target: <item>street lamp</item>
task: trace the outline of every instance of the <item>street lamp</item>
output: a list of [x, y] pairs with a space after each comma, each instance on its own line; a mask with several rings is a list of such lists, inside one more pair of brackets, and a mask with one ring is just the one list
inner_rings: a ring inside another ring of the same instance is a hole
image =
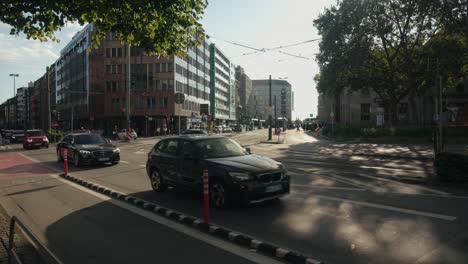
[[10, 77], [13, 77], [14, 83], [14, 96], [16, 96], [16, 93], [15, 80], [16, 77], [19, 77], [19, 74], [9, 74]]

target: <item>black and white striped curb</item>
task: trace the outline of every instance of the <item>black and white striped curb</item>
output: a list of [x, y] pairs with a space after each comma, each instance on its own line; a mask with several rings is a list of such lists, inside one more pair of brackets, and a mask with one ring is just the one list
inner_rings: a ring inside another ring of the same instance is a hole
[[61, 177], [107, 196], [127, 203], [162, 216], [179, 222], [228, 241], [241, 246], [261, 253], [267, 256], [280, 259], [288, 263], [299, 264], [324, 264], [323, 262], [310, 258], [308, 258], [301, 254], [288, 250], [282, 248], [272, 244], [258, 240], [240, 233], [218, 226], [211, 224], [206, 224], [200, 219], [190, 216], [184, 214], [135, 197], [130, 196], [97, 184], [69, 175], [65, 175], [61, 174]]

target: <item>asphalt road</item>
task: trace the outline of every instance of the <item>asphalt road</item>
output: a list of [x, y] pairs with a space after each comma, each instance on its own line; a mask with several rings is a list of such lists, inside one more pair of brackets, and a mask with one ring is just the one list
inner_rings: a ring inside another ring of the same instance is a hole
[[[331, 148], [328, 155], [322, 153], [329, 143], [319, 142], [302, 132], [289, 131], [283, 144], [266, 144], [252, 145], [265, 130], [235, 138], [244, 145], [251, 145], [253, 153], [274, 158], [285, 163], [292, 178], [292, 193], [280, 201], [248, 207], [240, 207], [227, 210], [211, 210], [211, 219], [215, 223], [304, 254], [327, 263], [468, 263], [466, 248], [468, 242], [467, 225], [468, 214], [466, 205], [468, 192], [462, 189], [409, 184], [393, 180], [395, 175], [418, 176], [431, 172], [430, 164], [426, 161], [345, 155], [336, 155], [337, 151]], [[197, 195], [173, 189], [157, 194], [152, 191], [145, 170], [147, 153], [157, 140], [139, 140], [129, 143], [120, 143], [122, 163], [114, 166], [71, 168], [72, 174], [119, 191], [198, 217], [202, 217], [202, 199]], [[23, 152], [28, 156], [38, 160], [41, 164], [60, 169], [61, 165], [56, 163], [54, 148]], [[84, 215], [104, 217], [112, 212], [99, 207], [87, 211]], [[68, 203], [68, 198], [62, 201]]]

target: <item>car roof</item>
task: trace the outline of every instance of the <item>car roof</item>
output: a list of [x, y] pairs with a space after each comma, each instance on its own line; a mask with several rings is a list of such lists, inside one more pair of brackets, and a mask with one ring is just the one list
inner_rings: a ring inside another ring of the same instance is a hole
[[99, 134], [87, 133], [70, 133], [65, 136], [71, 135], [71, 136], [86, 135], [97, 135], [101, 136]]
[[224, 139], [228, 137], [214, 135], [210, 135], [194, 134], [192, 135], [188, 135], [174, 136], [162, 139], [161, 141], [165, 140], [174, 139], [184, 139], [192, 141], [196, 141], [210, 139]]

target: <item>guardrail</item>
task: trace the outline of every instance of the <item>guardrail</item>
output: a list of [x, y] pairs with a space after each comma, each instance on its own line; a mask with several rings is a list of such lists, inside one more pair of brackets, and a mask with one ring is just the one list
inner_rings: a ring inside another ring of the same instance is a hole
[[15, 226], [18, 226], [22, 232], [28, 239], [37, 251], [44, 261], [45, 263], [52, 264], [63, 264], [47, 247], [42, 244], [39, 240], [27, 226], [15, 216], [12, 216], [10, 221], [9, 238], [7, 252], [8, 250], [8, 259], [9, 263], [16, 263], [21, 264], [23, 263], [15, 250], [14, 244], [15, 230]]

